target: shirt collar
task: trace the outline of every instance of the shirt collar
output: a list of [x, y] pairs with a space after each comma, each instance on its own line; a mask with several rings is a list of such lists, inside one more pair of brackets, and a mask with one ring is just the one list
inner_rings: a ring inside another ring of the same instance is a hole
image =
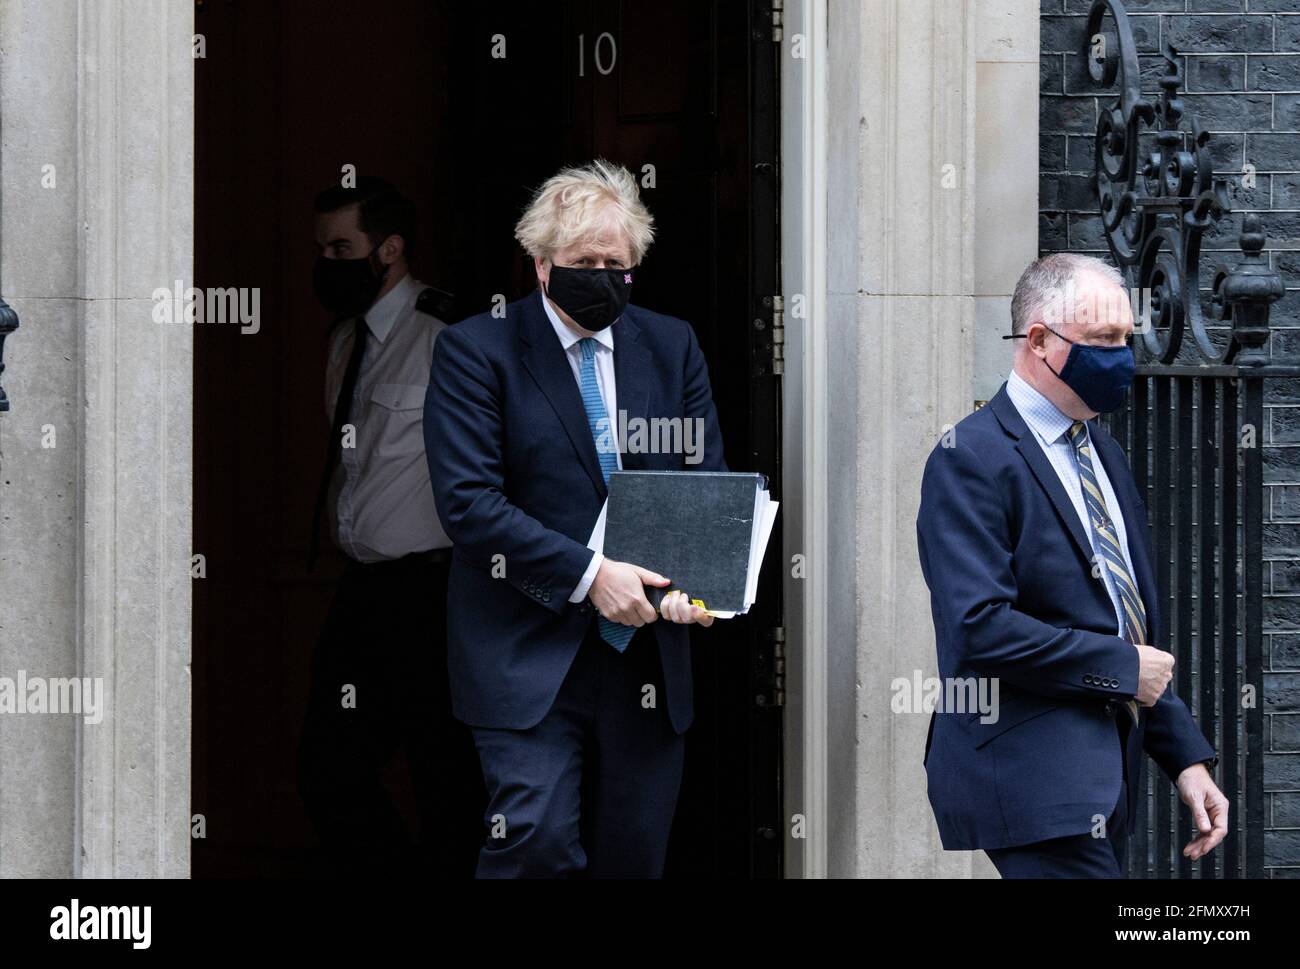
[[[549, 299], [539, 288], [539, 294], [545, 311], [560, 341], [563, 348], [566, 352], [582, 338], [569, 327], [556, 313]], [[613, 325], [596, 332], [593, 338], [601, 345], [612, 351], [614, 347], [613, 342]]]
[[1007, 382], [1007, 393], [1026, 423], [1045, 444], [1053, 446], [1076, 421], [1062, 412], [1044, 395], [1012, 370]]
[[408, 272], [398, 283], [363, 314], [369, 331], [381, 344], [385, 341], [401, 313], [416, 296], [421, 288], [421, 284]]

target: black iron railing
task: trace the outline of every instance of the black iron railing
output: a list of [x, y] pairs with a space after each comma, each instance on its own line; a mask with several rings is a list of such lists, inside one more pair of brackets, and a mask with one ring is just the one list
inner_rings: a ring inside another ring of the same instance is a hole
[[[4, 345], [6, 337], [16, 330], [19, 324], [17, 313], [0, 297], [0, 377], [2, 377], [5, 369], [4, 358]], [[0, 384], [0, 412], [8, 411], [10, 407], [8, 396]]]
[[1153, 534], [1166, 643], [1176, 657], [1175, 686], [1220, 757], [1215, 780], [1231, 802], [1230, 831], [1223, 845], [1194, 866], [1181, 852], [1193, 835], [1191, 818], [1160, 771], [1146, 771], [1129, 858], [1129, 877], [1260, 877], [1264, 876], [1263, 679], [1263, 499], [1264, 393], [1267, 379], [1300, 376], [1300, 368], [1272, 365], [1268, 352], [1270, 305], [1283, 295], [1283, 283], [1263, 254], [1265, 239], [1257, 215], [1242, 220], [1240, 261], [1218, 268], [1206, 293], [1200, 287], [1202, 237], [1230, 211], [1226, 182], [1214, 176], [1207, 146], [1211, 137], [1187, 113], [1178, 92], [1183, 83], [1176, 50], [1166, 44], [1158, 102], [1142, 95], [1137, 53], [1124, 5], [1118, 0], [1095, 0], [1089, 16], [1083, 51], [1094, 83], [1118, 92], [1099, 114], [1095, 167], [1097, 202], [1112, 256], [1136, 297], [1138, 374], [1127, 405], [1107, 420], [1112, 432], [1127, 451]]

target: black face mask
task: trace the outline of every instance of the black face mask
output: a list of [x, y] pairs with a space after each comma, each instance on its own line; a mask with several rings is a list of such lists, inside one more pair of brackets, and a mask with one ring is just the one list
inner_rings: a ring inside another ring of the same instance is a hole
[[388, 267], [381, 264], [379, 269], [374, 268], [372, 257], [376, 255], [377, 247], [365, 256], [349, 259], [332, 259], [322, 255], [318, 256], [313, 271], [313, 291], [319, 302], [327, 309], [341, 318], [360, 315], [372, 306], [388, 275]]
[[632, 287], [633, 273], [631, 269], [583, 268], [564, 267], [552, 264], [545, 292], [573, 321], [586, 330], [593, 332], [605, 329], [618, 319], [629, 300]]

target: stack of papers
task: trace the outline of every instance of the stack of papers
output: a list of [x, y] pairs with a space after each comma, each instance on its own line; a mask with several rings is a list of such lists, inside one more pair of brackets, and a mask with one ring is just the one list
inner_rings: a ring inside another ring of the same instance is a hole
[[[770, 499], [765, 476], [756, 473], [619, 471], [610, 475], [609, 494], [587, 546], [613, 560], [626, 562], [652, 570], [670, 579], [671, 585], [658, 593], [680, 589], [718, 619], [746, 613], [756, 600], [759, 574], [780, 503]], [[661, 594], [650, 599], [657, 607]]]

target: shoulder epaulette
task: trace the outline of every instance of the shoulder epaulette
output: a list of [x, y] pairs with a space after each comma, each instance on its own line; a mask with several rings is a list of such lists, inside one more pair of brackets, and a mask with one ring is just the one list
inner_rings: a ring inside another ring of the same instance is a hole
[[454, 322], [454, 307], [455, 297], [450, 293], [432, 286], [428, 286], [418, 295], [415, 307], [417, 311], [433, 316], [447, 323]]

